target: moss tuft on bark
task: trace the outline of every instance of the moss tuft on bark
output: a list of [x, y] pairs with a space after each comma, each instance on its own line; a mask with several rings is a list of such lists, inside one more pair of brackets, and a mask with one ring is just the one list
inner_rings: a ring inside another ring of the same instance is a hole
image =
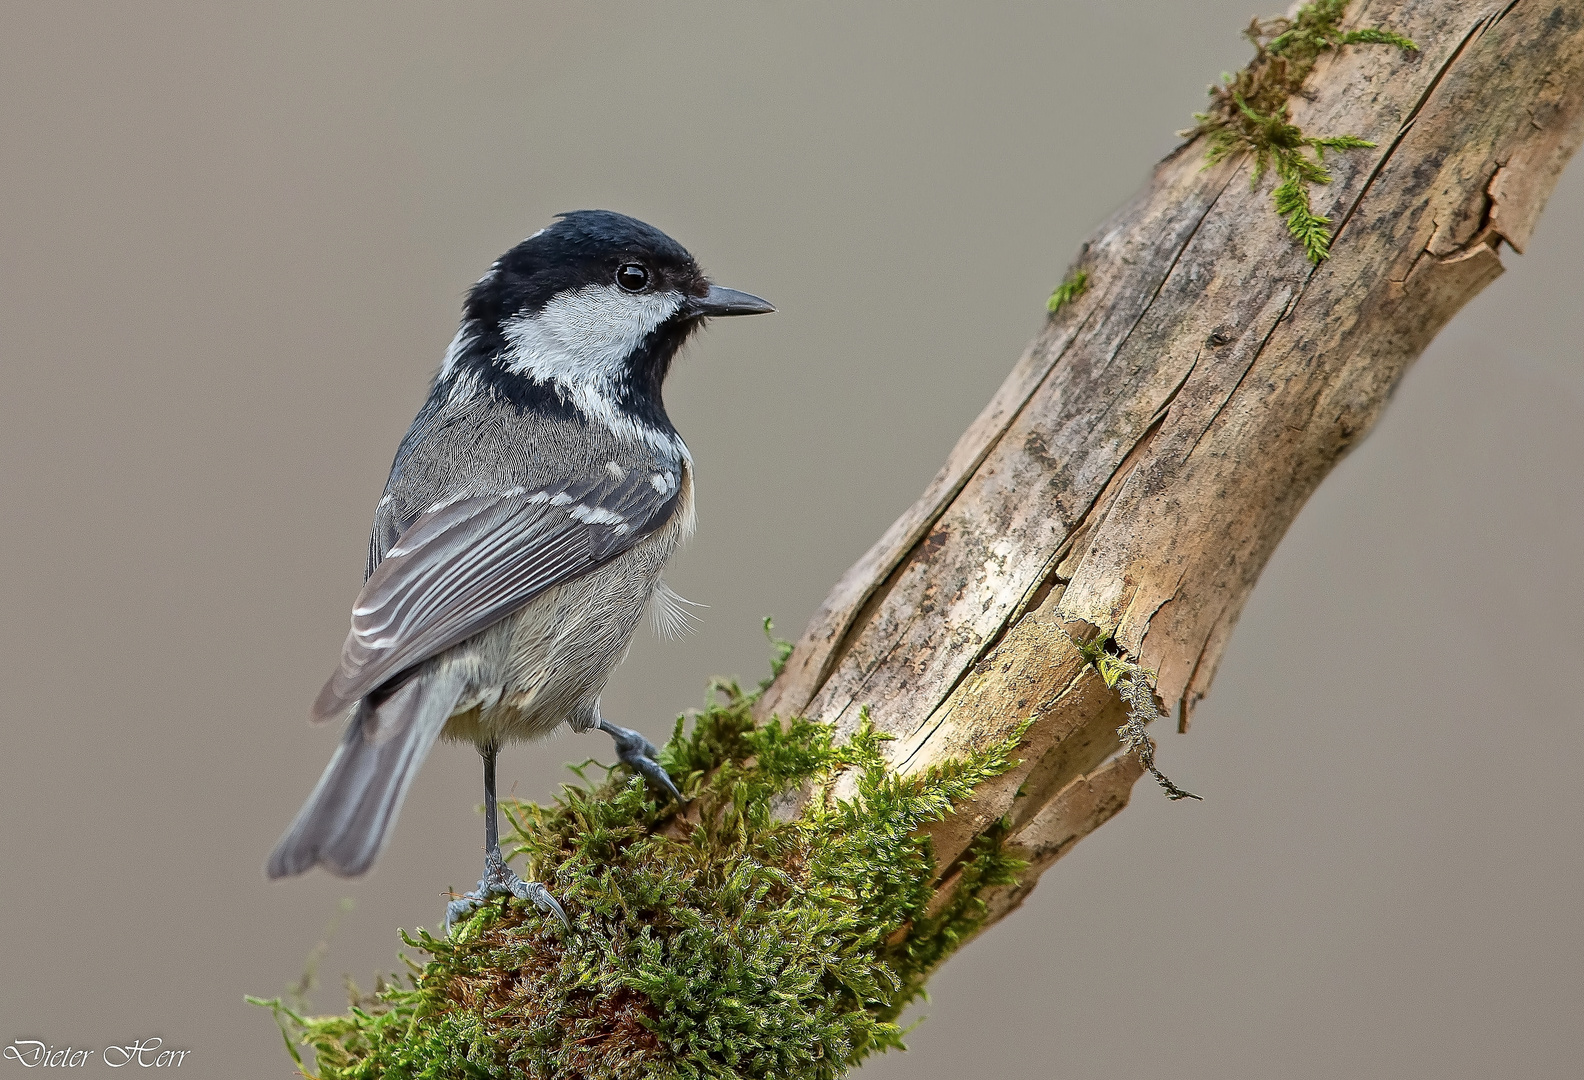
[[1209, 87], [1211, 105], [1205, 112], [1193, 114], [1197, 125], [1180, 133], [1187, 137], [1207, 137], [1206, 164], [1214, 164], [1234, 154], [1247, 152], [1255, 156], [1251, 186], [1257, 185], [1268, 170], [1274, 169], [1279, 181], [1272, 194], [1275, 207], [1313, 264], [1329, 258], [1331, 220], [1312, 211], [1309, 191], [1314, 184], [1330, 184], [1331, 175], [1324, 165], [1325, 152], [1376, 146], [1356, 135], [1310, 136], [1290, 122], [1288, 101], [1299, 92], [1322, 53], [1356, 44], [1383, 44], [1416, 51], [1414, 41], [1379, 26], [1343, 31], [1339, 27], [1347, 0], [1319, 0], [1299, 7], [1293, 17], [1251, 21], [1244, 34], [1257, 50], [1254, 59], [1237, 74], [1224, 74], [1221, 84]]

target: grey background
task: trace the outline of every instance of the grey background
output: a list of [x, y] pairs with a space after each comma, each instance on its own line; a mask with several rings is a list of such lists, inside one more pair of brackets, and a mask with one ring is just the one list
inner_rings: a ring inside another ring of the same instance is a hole
[[[607, 696], [608, 716], [662, 735], [713, 674], [762, 675], [761, 615], [794, 635], [838, 575], [916, 495], [1041, 322], [1043, 302], [1085, 234], [1143, 180], [1218, 72], [1241, 65], [1251, 0], [1017, 5], [9, 4], [0, 15], [0, 365], [2, 925], [0, 1036], [96, 1047], [154, 1035], [191, 1050], [183, 1076], [284, 1077], [292, 1072], [268, 1016], [241, 1003], [293, 980], [342, 896], [356, 899], [325, 960], [319, 1008], [340, 1007], [339, 977], [395, 968], [396, 928], [437, 921], [444, 887], [475, 881], [480, 853], [477, 757], [442, 746], [415, 785], [391, 848], [369, 877], [264, 883], [261, 861], [326, 761], [337, 734], [305, 725], [306, 707], [334, 661], [360, 575], [369, 518], [392, 454], [453, 331], [460, 295], [498, 253], [566, 208], [617, 207], [673, 232], [725, 283], [772, 297], [780, 314], [713, 327], [677, 368], [667, 399], [697, 458], [702, 530], [670, 575], [682, 594], [709, 605], [701, 634], [677, 643], [642, 638]], [[1579, 924], [1584, 726], [1579, 703], [1584, 375], [1578, 360], [1584, 177], [1576, 167], [1560, 185], [1528, 254], [1457, 319], [1410, 374], [1376, 434], [1327, 481], [1270, 563], [1190, 736], [1161, 733], [1164, 767], [1207, 801], [1170, 805], [1144, 782], [1132, 808], [1051, 872], [1026, 907], [942, 970], [909, 1054], [875, 1061], [864, 1076], [1519, 1077], [1575, 1075], [1584, 1045], [1584, 931]], [[609, 752], [607, 740], [565, 736], [505, 755], [502, 786], [522, 796], [547, 796], [566, 761]]]

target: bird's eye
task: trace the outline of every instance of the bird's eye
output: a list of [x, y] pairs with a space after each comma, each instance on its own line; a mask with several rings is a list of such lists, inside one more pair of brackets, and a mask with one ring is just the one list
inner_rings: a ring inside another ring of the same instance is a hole
[[647, 286], [649, 279], [648, 271], [641, 264], [635, 263], [621, 264], [616, 273], [616, 283], [624, 290], [635, 293], [641, 291]]

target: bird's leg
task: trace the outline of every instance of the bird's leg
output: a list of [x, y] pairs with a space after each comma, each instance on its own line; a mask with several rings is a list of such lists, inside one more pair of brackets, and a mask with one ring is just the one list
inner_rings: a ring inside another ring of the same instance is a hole
[[448, 936], [453, 922], [466, 916], [493, 896], [513, 896], [533, 903], [542, 912], [555, 914], [566, 927], [570, 929], [570, 922], [564, 910], [542, 883], [524, 881], [506, 863], [499, 846], [495, 769], [498, 746], [492, 742], [478, 747], [484, 762], [486, 853], [484, 873], [476, 890], [449, 902], [446, 911], [446, 931]]
[[601, 717], [597, 719], [596, 726], [613, 737], [619, 760], [648, 779], [653, 784], [667, 791], [674, 801], [683, 802], [682, 796], [669, 775], [657, 760], [659, 750], [639, 732], [612, 724]]

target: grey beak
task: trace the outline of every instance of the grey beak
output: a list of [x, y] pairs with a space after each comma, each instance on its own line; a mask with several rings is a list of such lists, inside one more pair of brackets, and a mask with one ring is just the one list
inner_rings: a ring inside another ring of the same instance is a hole
[[777, 309], [766, 300], [749, 293], [712, 284], [705, 296], [690, 298], [687, 303], [688, 312], [695, 317], [714, 317], [761, 314], [773, 312]]

